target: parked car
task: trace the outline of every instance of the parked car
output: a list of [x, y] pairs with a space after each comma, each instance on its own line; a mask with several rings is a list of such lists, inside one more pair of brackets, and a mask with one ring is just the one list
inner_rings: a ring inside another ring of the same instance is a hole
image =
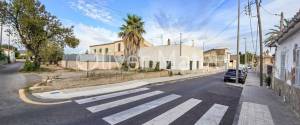
[[[226, 73], [225, 72], [224, 81], [225, 82], [235, 81], [236, 79], [236, 69], [228, 69]], [[239, 83], [240, 83], [244, 84], [246, 79], [246, 75], [243, 70], [240, 69], [239, 71], [239, 75], [238, 79]]]

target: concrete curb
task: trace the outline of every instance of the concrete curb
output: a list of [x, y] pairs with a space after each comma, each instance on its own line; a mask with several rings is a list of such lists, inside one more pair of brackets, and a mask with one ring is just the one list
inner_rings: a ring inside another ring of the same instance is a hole
[[26, 91], [24, 89], [20, 89], [19, 92], [19, 98], [24, 102], [29, 104], [38, 105], [55, 105], [67, 103], [72, 102], [70, 100], [57, 102], [49, 102], [51, 103], [40, 102], [34, 101], [30, 99], [26, 96]]
[[109, 93], [120, 91], [137, 88], [140, 87], [147, 85], [153, 85], [165, 82], [173, 81], [190, 79], [202, 77], [219, 73], [224, 72], [222, 71], [217, 71], [219, 72], [215, 72], [206, 74], [196, 74], [188, 76], [180, 76], [176, 78], [166, 77], [165, 79], [163, 78], [162, 77], [160, 81], [159, 78], [155, 79], [155, 78], [149, 81], [149, 79], [147, 80], [136, 80], [120, 83], [104, 85], [87, 87], [82, 88], [78, 88], [61, 90], [52, 91], [39, 93], [33, 93], [32, 95], [40, 99], [73, 99], [71, 98], [90, 96]]

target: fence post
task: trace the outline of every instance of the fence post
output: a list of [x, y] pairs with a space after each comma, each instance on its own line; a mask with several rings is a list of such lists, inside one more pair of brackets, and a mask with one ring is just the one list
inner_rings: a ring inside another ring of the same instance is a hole
[[89, 61], [87, 61], [87, 77], [89, 77]]

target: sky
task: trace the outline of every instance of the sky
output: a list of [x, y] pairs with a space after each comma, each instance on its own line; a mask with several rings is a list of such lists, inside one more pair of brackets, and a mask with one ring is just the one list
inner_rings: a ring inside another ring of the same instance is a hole
[[[124, 22], [123, 20], [127, 14], [134, 14], [140, 16], [145, 23], [145, 27], [146, 33], [143, 35], [145, 39], [155, 45], [166, 45], [169, 38], [173, 44], [178, 44], [180, 39], [180, 32], [182, 35], [182, 41], [187, 45], [193, 45], [206, 50], [214, 48], [229, 48], [233, 54], [236, 48], [237, 14], [237, 0], [40, 0], [46, 7], [47, 11], [58, 17], [65, 26], [74, 26], [74, 30], [75, 36], [80, 40], [80, 44], [76, 49], [68, 48], [64, 49], [66, 53], [83, 53], [92, 45], [112, 42], [121, 39], [117, 36], [120, 27]], [[261, 12], [263, 32], [264, 34], [268, 32], [268, 29], [273, 28], [274, 25], [278, 25], [280, 17], [274, 15], [284, 11], [285, 18], [292, 18], [299, 10], [300, 0], [262, 0], [262, 5]], [[248, 2], [247, 0], [241, 0], [241, 44], [240, 49], [244, 50], [246, 45], [247, 50], [251, 52], [258, 50], [256, 46], [256, 36], [257, 22], [255, 5], [252, 5], [252, 12], [253, 42], [252, 40], [249, 16], [244, 14], [244, 9]], [[3, 41], [7, 43], [7, 36]]]

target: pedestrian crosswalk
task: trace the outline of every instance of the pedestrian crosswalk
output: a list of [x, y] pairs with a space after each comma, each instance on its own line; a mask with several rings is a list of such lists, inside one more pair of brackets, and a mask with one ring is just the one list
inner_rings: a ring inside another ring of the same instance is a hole
[[[85, 109], [92, 113], [95, 113], [118, 107], [151, 97], [159, 97], [153, 100], [119, 112], [111, 114], [102, 118], [104, 121], [112, 125], [121, 123], [127, 120], [131, 119], [148, 111], [159, 107], [163, 105], [166, 105], [171, 102], [179, 99], [183, 96], [175, 94], [168, 94], [162, 91], [153, 91], [148, 88], [140, 88], [119, 92], [103, 95], [92, 97], [82, 99], [74, 100], [76, 103], [81, 105], [94, 102], [96, 105], [87, 107]], [[148, 121], [142, 124], [144, 125], [167, 125], [172, 123], [176, 120], [201, 103], [203, 101], [198, 99], [192, 98], [185, 100], [181, 103], [170, 109], [165, 112], [160, 113], [156, 116]], [[224, 116], [228, 109], [228, 106], [223, 105], [219, 104], [214, 104], [197, 121], [194, 125], [218, 125]], [[98, 101], [109, 99], [117, 98], [122, 98], [122, 99], [118, 99], [114, 101], [109, 102], [97, 105]], [[129, 94], [137, 94], [133, 96]], [[123, 97], [121, 96], [130, 96], [130, 97]], [[164, 96], [157, 96], [164, 94]]]

